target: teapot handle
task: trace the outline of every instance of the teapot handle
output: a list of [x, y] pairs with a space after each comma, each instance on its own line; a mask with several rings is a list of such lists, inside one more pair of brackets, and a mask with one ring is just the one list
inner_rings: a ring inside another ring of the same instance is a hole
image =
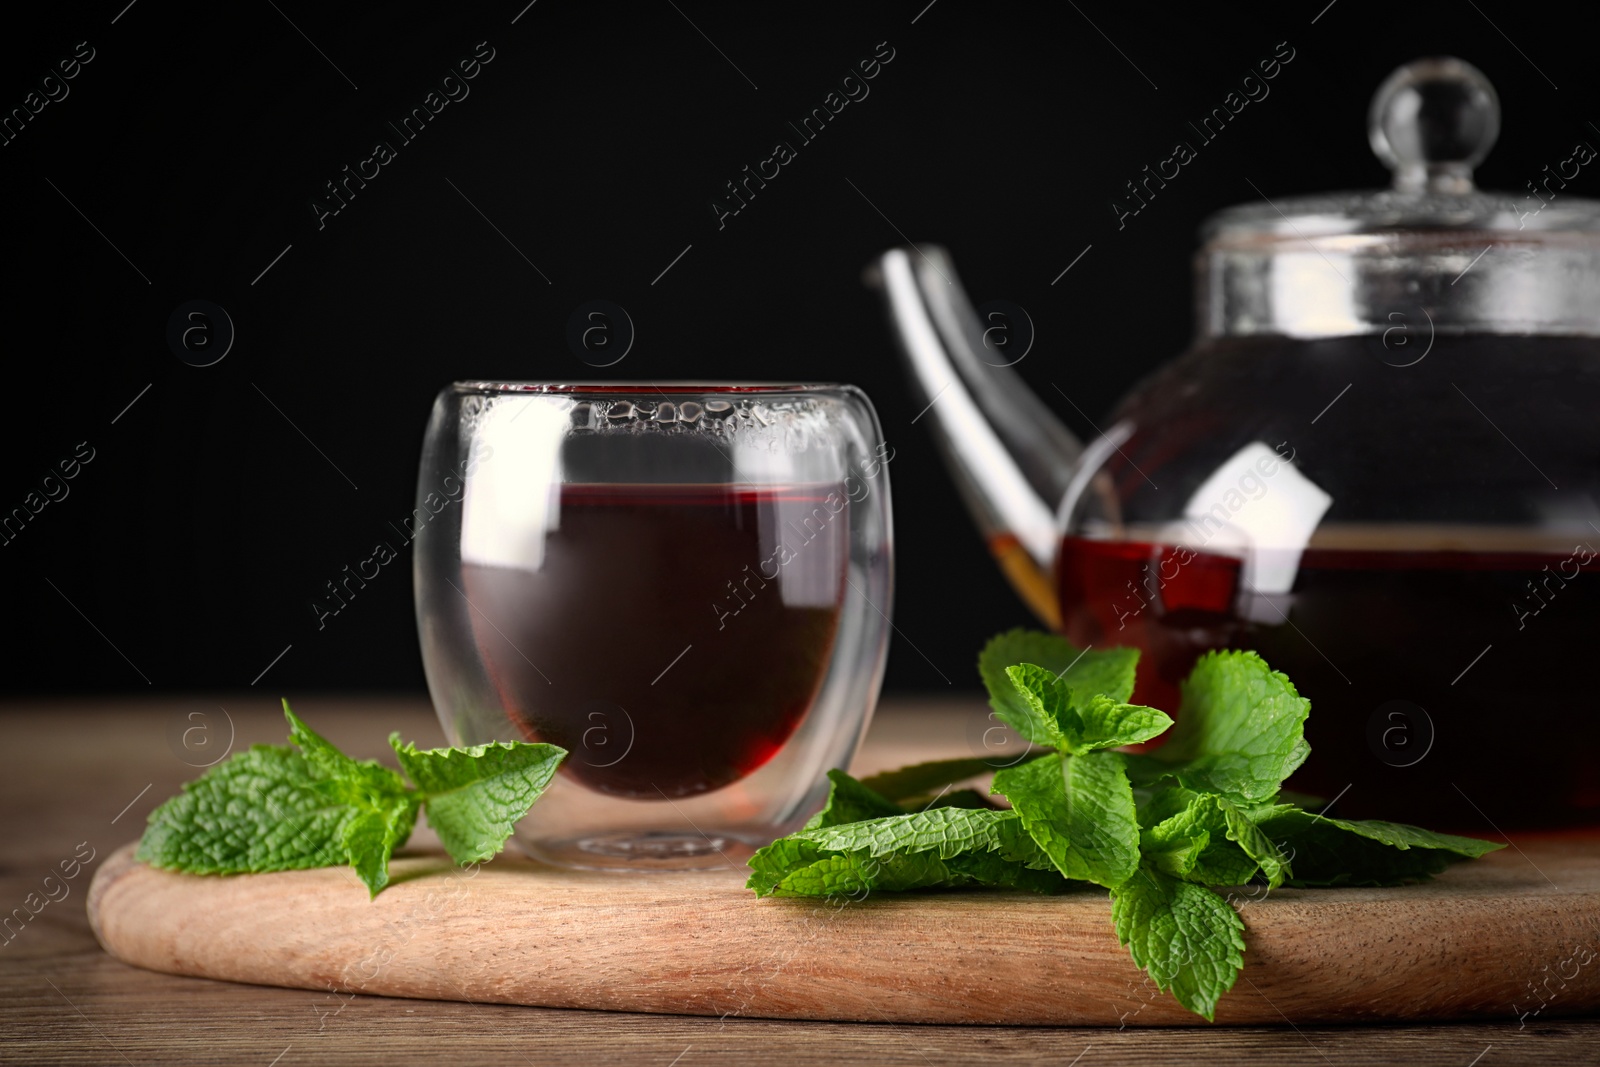
[[958, 487], [1008, 577], [1035, 613], [1054, 626], [1058, 621], [1051, 571], [1060, 536], [1055, 512], [1071, 487], [1084, 447], [1027, 386], [1017, 372], [984, 343], [985, 326], [972, 307], [944, 248], [914, 245], [886, 251], [867, 271], [867, 282], [882, 291], [895, 337], [923, 409], [912, 422], [927, 420]]

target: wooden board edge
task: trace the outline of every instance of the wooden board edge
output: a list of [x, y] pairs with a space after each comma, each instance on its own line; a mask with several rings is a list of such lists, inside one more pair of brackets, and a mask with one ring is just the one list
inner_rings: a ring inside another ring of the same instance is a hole
[[[341, 972], [302, 957], [255, 970], [228, 956], [186, 963], [175, 933], [154, 928], [160, 920], [140, 923], [138, 936], [122, 937], [115, 928], [119, 904], [144, 892], [176, 892], [179, 880], [195, 880], [183, 892], [199, 890], [200, 902], [186, 917], [193, 935], [193, 915], [209, 900], [225, 908], [247, 897], [252, 877], [202, 878], [154, 870], [133, 860], [134, 845], [116, 850], [96, 873], [86, 900], [91, 927], [106, 952], [128, 964], [164, 972], [326, 992], [342, 986], [341, 991], [424, 999], [470, 1000], [551, 1007], [685, 1014], [873, 1022], [1021, 1025], [1140, 1026], [1205, 1025], [1163, 994], [1137, 988], [1142, 977], [1123, 954], [1127, 974], [1114, 976], [1134, 998], [1060, 999], [1048, 1005], [1003, 1007], [991, 997], [981, 1009], [960, 997], [959, 982], [949, 983], [944, 997], [885, 987], [885, 999], [867, 1007], [818, 1007], [817, 1000], [794, 995], [794, 974], [779, 988], [756, 989], [742, 1004], [707, 995], [704, 981], [698, 991], [671, 990], [647, 978], [600, 995], [590, 988], [577, 995], [557, 981], [496, 983], [487, 973], [482, 986], [448, 988], [437, 975], [416, 979], [390, 971], [354, 987], [329, 980]], [[1527, 970], [1527, 1000], [1521, 1003], [1502, 977], [1494, 995], [1481, 991], [1411, 990], [1411, 998], [1382, 1002], [1382, 993], [1405, 988], [1386, 975], [1373, 976], [1374, 993], [1366, 1002], [1333, 1010], [1311, 1008], [1283, 996], [1273, 977], [1285, 962], [1258, 950], [1218, 1012], [1218, 1025], [1280, 1025], [1284, 1023], [1360, 1023], [1571, 1015], [1600, 1010], [1600, 964], [1589, 963], [1551, 989], [1550, 969], [1562, 973], [1559, 957]], [[1560, 936], [1600, 946], [1600, 894], [1570, 894], [1545, 911], [1566, 915]], [[1473, 902], [1473, 913], [1490, 922], [1498, 903], [1492, 896]], [[1317, 961], [1304, 955], [1295, 961], [1303, 985]], [[328, 879], [327, 871], [272, 876]], [[398, 895], [422, 891], [402, 884], [389, 891]], [[905, 901], [886, 902], [885, 913], [904, 906]]]

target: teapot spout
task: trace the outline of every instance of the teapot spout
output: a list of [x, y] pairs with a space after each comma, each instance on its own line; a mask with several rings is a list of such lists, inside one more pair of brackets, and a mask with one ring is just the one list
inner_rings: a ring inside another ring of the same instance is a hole
[[1051, 572], [1060, 537], [1056, 512], [1072, 486], [1084, 447], [1027, 386], [1011, 365], [984, 341], [986, 327], [973, 308], [944, 249], [936, 246], [912, 246], [885, 251], [867, 272], [867, 281], [882, 291], [898, 345], [923, 408], [914, 421], [927, 421], [962, 495], [1010, 581], [1033, 611], [1053, 627], [1060, 622]]

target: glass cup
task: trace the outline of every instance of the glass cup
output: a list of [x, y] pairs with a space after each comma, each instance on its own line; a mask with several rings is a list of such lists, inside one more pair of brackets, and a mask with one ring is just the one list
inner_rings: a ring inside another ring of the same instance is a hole
[[511, 740], [551, 742], [570, 752], [554, 782], [515, 831], [520, 844], [542, 861], [584, 868], [649, 870], [733, 866], [773, 838], [796, 829], [826, 795], [825, 771], [846, 766], [862, 739], [879, 692], [887, 648], [892, 577], [888, 450], [872, 406], [860, 389], [842, 385], [461, 383], [439, 394], [426, 435], [418, 484], [414, 567], [418, 624], [430, 694], [452, 745]]

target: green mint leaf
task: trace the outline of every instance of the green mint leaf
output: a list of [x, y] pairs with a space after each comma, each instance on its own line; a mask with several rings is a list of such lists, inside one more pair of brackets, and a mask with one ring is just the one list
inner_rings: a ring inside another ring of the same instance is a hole
[[992, 789], [1006, 797], [1037, 844], [1066, 878], [1115, 887], [1133, 874], [1139, 863], [1139, 828], [1131, 787], [1123, 768], [1123, 756], [1113, 752], [1096, 752], [1079, 756], [1049, 755], [997, 773]]
[[953, 885], [953, 877], [945, 863], [932, 853], [898, 854], [882, 857], [874, 857], [859, 853], [833, 853], [821, 855], [810, 863], [787, 872], [766, 895], [814, 897], [850, 896], [859, 897], [876, 890], [894, 891]]
[[761, 849], [748, 861], [753, 873], [747, 885], [761, 896], [827, 896], [874, 891], [978, 885], [1021, 888], [1039, 892], [1060, 892], [1066, 885], [1049, 858], [1039, 849], [1015, 812], [948, 807], [802, 830]]
[[405, 842], [414, 826], [417, 812], [417, 799], [414, 793], [391, 801], [381, 808], [353, 809], [341, 832], [341, 841], [347, 861], [355, 870], [374, 898], [389, 882], [387, 864], [395, 849]]
[[[812, 842], [795, 834], [779, 838], [758, 850], [748, 859], [747, 864], [752, 873], [746, 884], [759, 898], [776, 894], [789, 875], [815, 864], [825, 858], [825, 853]], [[827, 895], [790, 893], [789, 895]]]
[[973, 853], [942, 859], [934, 852], [896, 853], [881, 857], [854, 852], [827, 854], [786, 874], [766, 895], [785, 897], [863, 897], [872, 892], [977, 887], [1022, 889], [1042, 894], [1065, 892], [1069, 884], [1054, 870], [1037, 870], [1009, 863], [994, 853]]
[[1176, 784], [1179, 765], [1145, 753], [1125, 753], [1126, 772], [1135, 787], [1142, 790], [1159, 790], [1163, 788], [1179, 788]]
[[1202, 795], [1193, 793], [1178, 786], [1170, 786], [1151, 793], [1135, 788], [1138, 822], [1141, 827], [1140, 842], [1143, 863], [1173, 877], [1189, 880], [1211, 842], [1212, 827], [1202, 804]]
[[1403, 824], [1378, 821], [1351, 821], [1325, 817], [1282, 805], [1258, 820], [1262, 830], [1293, 856], [1293, 875], [1288, 884], [1299, 886], [1388, 885], [1425, 880], [1460, 858], [1475, 858], [1504, 845], [1455, 835], [1442, 834]]
[[354, 868], [374, 897], [388, 882], [387, 863], [394, 850], [405, 843], [415, 825], [418, 799], [411, 794], [400, 775], [373, 760], [355, 761], [308, 727], [292, 710], [286, 699], [281, 704], [290, 729], [290, 740], [297, 745], [316, 775], [331, 782], [330, 789], [350, 807], [349, 817], [341, 830], [341, 843], [346, 861]]
[[1015, 811], [946, 807], [882, 818], [802, 831], [795, 835], [828, 852], [860, 852], [872, 857], [931, 852], [946, 860], [968, 852], [996, 852], [1006, 861], [1048, 870], [1053, 862], [1035, 843]]
[[943, 861], [951, 874], [953, 884], [969, 884], [988, 887], [1020, 889], [1045, 895], [1057, 894], [1065, 891], [1072, 885], [1052, 866], [1041, 868], [1012, 862], [997, 852], [972, 852], [959, 855]]
[[1068, 753], [1079, 754], [1146, 741], [1164, 732], [1173, 722], [1166, 714], [1156, 709], [1122, 703], [1104, 694], [1094, 694], [1084, 701], [1054, 672], [1030, 662], [1007, 667], [1004, 673], [1028, 709], [1033, 731], [1044, 738], [1044, 743]]
[[[1131, 696], [1135, 686], [1136, 670], [1140, 654], [1137, 648], [1116, 647], [1102, 650], [1089, 650], [1075, 656], [1059, 676], [1080, 697], [1103, 696], [1117, 703], [1125, 703]], [[1040, 664], [1049, 667], [1049, 663]]]
[[[1278, 889], [1292, 875], [1290, 862], [1270, 836], [1260, 827], [1251, 814], [1245, 812], [1229, 801], [1218, 799], [1225, 818], [1227, 837], [1239, 847], [1260, 870], [1271, 889]], [[1236, 882], [1214, 884], [1241, 884]]]
[[358, 761], [348, 757], [298, 718], [284, 699], [283, 710], [290, 729], [290, 740], [296, 744], [315, 774], [328, 783], [329, 792], [347, 805], [347, 818], [339, 833], [343, 856], [374, 896], [388, 884], [387, 863], [394, 850], [407, 840], [415, 824], [418, 801], [398, 773], [372, 760]]
[[804, 830], [902, 814], [904, 809], [868, 785], [855, 779], [844, 771], [831, 770], [826, 773], [830, 783], [828, 799], [824, 807], [803, 826]]
[[1055, 745], [1052, 732], [1035, 714], [1032, 707], [1006, 674], [1006, 668], [1028, 663], [1052, 672], [1084, 702], [1099, 694], [1122, 704], [1131, 696], [1139, 652], [1132, 648], [1080, 651], [1060, 637], [1042, 632], [1018, 629], [993, 637], [979, 655], [979, 670], [990, 697], [990, 703], [996, 715], [1026, 739], [1037, 744]]
[[[325, 739], [310, 729], [291, 709], [287, 699], [282, 699], [282, 707], [290, 729], [289, 740], [298, 746], [307, 761], [321, 777], [328, 778], [358, 777], [362, 763], [347, 756]], [[393, 778], [399, 788], [404, 788], [404, 782], [397, 775]], [[373, 761], [366, 761], [366, 765], [386, 770]]]
[[1211, 652], [1202, 657], [1182, 687], [1182, 699], [1176, 725], [1166, 743], [1152, 754], [1155, 762], [1168, 764], [1181, 783], [1196, 791], [1218, 793], [1248, 805], [1272, 799], [1283, 780], [1303, 762], [1310, 750], [1303, 738], [1303, 725], [1311, 707], [1283, 674], [1274, 671], [1253, 652]]
[[1136, 875], [1112, 891], [1112, 915], [1119, 942], [1128, 948], [1135, 962], [1148, 972], [1159, 988], [1171, 992], [1184, 1007], [1212, 1021], [1218, 999], [1232, 987], [1243, 965], [1243, 921], [1230, 905], [1210, 889], [1141, 866]]
[[1071, 738], [1080, 732], [1077, 714], [1072, 710], [1072, 689], [1053, 672], [1030, 662], [1007, 667], [1004, 674], [1027, 709], [1029, 728], [1038, 742], [1063, 751], [1070, 750]]
[[221, 874], [313, 868], [346, 861], [342, 834], [352, 811], [327, 780], [319, 777], [301, 753], [288, 747], [256, 745], [213, 767], [151, 812], [136, 858], [155, 867], [199, 874]]
[[1203, 884], [1221, 886], [1239, 885], [1249, 881], [1257, 872], [1259, 864], [1231, 836], [1228, 812], [1232, 805], [1221, 797], [1174, 788], [1163, 791], [1142, 809], [1141, 814], [1147, 819], [1168, 811], [1172, 813], [1149, 825], [1141, 833], [1141, 845], [1146, 863], [1168, 875]]
[[1364, 820], [1322, 819], [1346, 831], [1402, 850], [1413, 849], [1445, 850], [1466, 858], [1475, 858], [1506, 847], [1506, 845], [1474, 838], [1436, 832], [1410, 825], [1377, 820]]
[[882, 797], [892, 801], [901, 801], [935, 792], [941, 787], [989, 773], [996, 769], [997, 763], [977, 758], [962, 758], [921, 763], [886, 772], [861, 780], [861, 784]]
[[1161, 734], [1173, 725], [1173, 720], [1165, 713], [1154, 708], [1124, 703], [1103, 695], [1095, 695], [1086, 706], [1077, 708], [1078, 734], [1072, 741], [1072, 752], [1079, 753], [1145, 742]]
[[[1144, 788], [1135, 783], [1139, 824], [1143, 828], [1150, 828], [1192, 807], [1202, 795], [1175, 784], [1168, 784], [1153, 788]], [[1130, 768], [1130, 780], [1135, 779], [1131, 768], [1141, 761], [1133, 755], [1125, 755], [1125, 762]]]
[[1204, 882], [1203, 878], [1194, 876], [1194, 871], [1205, 851], [1210, 845], [1209, 831], [1199, 830], [1190, 835], [1169, 832], [1150, 836], [1141, 842], [1142, 862], [1160, 872], [1182, 880]]
[[513, 828], [543, 792], [568, 752], [556, 745], [515, 742], [492, 743], [462, 748], [418, 750], [413, 743], [401, 744], [397, 733], [389, 739], [403, 770], [419, 788], [429, 824], [458, 865], [485, 860], [500, 852]]

